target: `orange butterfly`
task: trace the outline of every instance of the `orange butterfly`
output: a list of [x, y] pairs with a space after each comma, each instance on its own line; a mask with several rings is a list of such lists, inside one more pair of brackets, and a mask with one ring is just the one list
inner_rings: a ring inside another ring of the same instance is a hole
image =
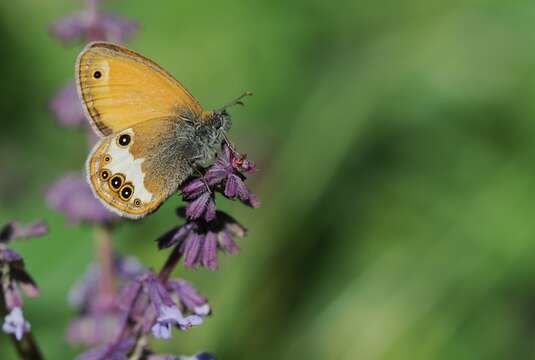
[[87, 174], [90, 185], [94, 193], [106, 206], [120, 215], [131, 218], [140, 218], [156, 210], [183, 182], [194, 170], [195, 166], [210, 159], [230, 127], [230, 117], [225, 110], [229, 106], [241, 103], [240, 99], [251, 93], [246, 93], [220, 110], [205, 112], [196, 99], [176, 80], [156, 63], [135, 52], [111, 43], [95, 42], [87, 45], [78, 58], [76, 65], [77, 88], [87, 118], [98, 135], [102, 138], [91, 152], [87, 162]]

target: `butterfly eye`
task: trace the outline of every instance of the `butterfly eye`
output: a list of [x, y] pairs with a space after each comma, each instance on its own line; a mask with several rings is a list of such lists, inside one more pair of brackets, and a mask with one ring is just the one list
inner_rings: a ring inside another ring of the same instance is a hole
[[95, 71], [93, 75], [95, 79], [97, 79], [101, 78], [102, 74], [101, 72], [97, 70], [98, 71]]
[[124, 176], [121, 174], [115, 174], [110, 178], [109, 183], [112, 189], [116, 191], [120, 189], [124, 182]]
[[133, 186], [129, 183], [127, 183], [120, 189], [119, 194], [122, 200], [123, 200], [127, 201], [132, 195], [134, 191], [134, 190]]
[[110, 155], [106, 154], [108, 155], [104, 155], [103, 160], [104, 163], [108, 163], [111, 162], [112, 159]]
[[109, 170], [106, 169], [102, 169], [100, 172], [100, 178], [105, 181], [109, 180], [110, 174]]
[[129, 143], [130, 145], [131, 140], [131, 136], [127, 134], [122, 134], [124, 135], [120, 135], [117, 141], [119, 146], [124, 147], [128, 146]]
[[141, 205], [141, 201], [140, 199], [136, 199], [134, 200], [134, 204], [136, 207], [140, 207]]

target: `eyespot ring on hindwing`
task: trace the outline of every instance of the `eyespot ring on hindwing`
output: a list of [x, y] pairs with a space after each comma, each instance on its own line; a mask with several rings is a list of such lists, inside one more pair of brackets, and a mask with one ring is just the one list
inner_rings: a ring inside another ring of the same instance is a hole
[[123, 174], [119, 173], [115, 174], [109, 179], [109, 185], [112, 190], [116, 192], [122, 187], [125, 181], [125, 177]]
[[139, 207], [141, 207], [142, 203], [140, 199], [136, 198], [135, 200], [134, 198], [134, 206]]
[[108, 181], [111, 175], [111, 172], [107, 169], [104, 168], [99, 171], [99, 178], [103, 181]]
[[134, 192], [134, 187], [130, 182], [125, 184], [120, 188], [119, 193], [119, 197], [124, 201], [128, 201], [132, 196]]
[[112, 160], [112, 158], [110, 154], [104, 154], [102, 157], [102, 162], [106, 164], [110, 163]]

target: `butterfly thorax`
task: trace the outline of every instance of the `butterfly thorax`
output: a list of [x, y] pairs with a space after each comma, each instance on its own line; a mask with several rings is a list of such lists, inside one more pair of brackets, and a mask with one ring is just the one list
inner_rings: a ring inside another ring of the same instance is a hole
[[218, 147], [224, 138], [224, 133], [230, 129], [231, 122], [230, 115], [224, 110], [220, 112], [215, 111], [203, 113], [200, 121], [193, 122], [194, 129], [192, 142], [193, 150], [193, 160], [198, 163], [205, 163], [212, 159]]

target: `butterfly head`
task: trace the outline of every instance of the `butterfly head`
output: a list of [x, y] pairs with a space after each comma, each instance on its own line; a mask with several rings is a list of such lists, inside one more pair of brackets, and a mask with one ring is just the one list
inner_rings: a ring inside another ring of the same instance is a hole
[[244, 105], [242, 99], [247, 96], [252, 96], [251, 92], [247, 91], [241, 95], [237, 98], [228, 103], [222, 107], [213, 111], [212, 114], [212, 123], [214, 128], [219, 130], [223, 133], [229, 130], [231, 125], [230, 116], [227, 112], [226, 109], [233, 106], [238, 105]]
[[211, 121], [212, 127], [216, 130], [220, 132], [226, 132], [230, 129], [231, 123], [231, 118], [230, 116], [225, 109], [221, 111], [214, 111], [212, 117]]

